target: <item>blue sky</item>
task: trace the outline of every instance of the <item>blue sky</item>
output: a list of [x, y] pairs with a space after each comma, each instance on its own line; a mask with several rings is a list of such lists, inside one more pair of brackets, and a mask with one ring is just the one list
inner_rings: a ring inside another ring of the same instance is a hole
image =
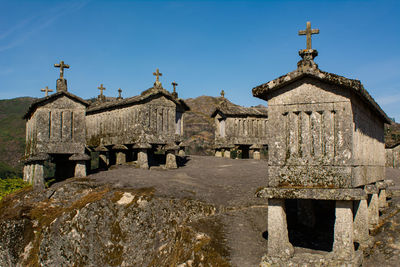
[[117, 89], [122, 88], [124, 97], [136, 95], [152, 86], [154, 79], [153, 73], [157, 67], [163, 74], [161, 81], [166, 89], [172, 90], [171, 82], [175, 80], [179, 84], [177, 90], [181, 98], [191, 98], [203, 95], [218, 96], [222, 88], [226, 93], [226, 97], [235, 103], [246, 106], [265, 104], [262, 100], [252, 97], [251, 90], [254, 86], [267, 82], [295, 69], [299, 59], [298, 50], [306, 47], [305, 37], [297, 35], [298, 30], [304, 29], [307, 21], [311, 21], [312, 27], [320, 29], [320, 35], [313, 35], [313, 47], [319, 51], [316, 61], [322, 70], [361, 80], [365, 87], [390, 117], [400, 118], [400, 1], [4, 1], [0, 0], [0, 99], [23, 96], [42, 97], [40, 89], [48, 86], [54, 90], [59, 71], [52, 66], [62, 60], [72, 67], [65, 73], [70, 92], [85, 98], [97, 96], [99, 92], [97, 88], [102, 82], [106, 88], [106, 96], [117, 96]]

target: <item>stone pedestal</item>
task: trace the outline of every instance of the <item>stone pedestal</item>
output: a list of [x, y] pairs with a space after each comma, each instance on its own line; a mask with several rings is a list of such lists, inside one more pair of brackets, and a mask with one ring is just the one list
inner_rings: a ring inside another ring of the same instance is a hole
[[32, 174], [31, 178], [32, 184], [34, 189], [44, 189], [45, 185], [44, 184], [44, 171], [43, 166], [44, 162], [33, 162], [35, 163], [31, 164], [31, 174]]
[[137, 159], [140, 168], [143, 169], [147, 169], [149, 168], [148, 159], [148, 150], [146, 149], [139, 149], [138, 152], [138, 161]]
[[269, 199], [268, 202], [268, 256], [288, 258], [294, 254], [294, 249], [292, 245], [289, 241], [287, 225], [286, 213], [285, 208], [285, 201], [282, 199]]
[[82, 160], [80, 161], [76, 161], [75, 169], [74, 172], [74, 176], [77, 177], [86, 177], [86, 162]]
[[222, 157], [222, 153], [221, 150], [216, 150], [215, 153], [215, 157]]
[[23, 180], [28, 183], [32, 183], [31, 175], [32, 169], [32, 165], [28, 163], [24, 165], [23, 174]]
[[262, 159], [261, 158], [261, 156], [260, 151], [254, 151], [253, 154], [253, 159], [258, 160]]
[[369, 194], [368, 197], [368, 205], [369, 221], [369, 225], [370, 229], [371, 229], [375, 228], [378, 224], [379, 220], [379, 201], [378, 194], [376, 193], [372, 194]]
[[354, 242], [353, 233], [354, 232], [353, 225], [353, 214], [352, 210], [353, 206], [353, 201], [336, 201], [335, 214], [336, 217], [334, 229], [334, 235], [333, 252], [337, 258], [342, 259], [346, 259], [351, 260], [354, 256], [354, 247], [353, 240]]
[[118, 165], [125, 164], [126, 162], [126, 153], [123, 151], [116, 151], [115, 154], [116, 152], [115, 158], [116, 156], [116, 165]]
[[180, 150], [179, 148], [178, 155], [178, 156], [183, 157], [187, 156], [186, 155], [185, 150], [181, 148]]
[[175, 169], [179, 166], [177, 166], [176, 157], [173, 151], [167, 151], [166, 159], [166, 163], [165, 168], [170, 169]]
[[103, 169], [107, 169], [109, 165], [109, 156], [108, 152], [100, 152], [99, 157], [99, 168]]
[[224, 157], [227, 158], [231, 158], [231, 154], [229, 149], [228, 149], [224, 151]]
[[363, 200], [354, 201], [353, 207], [354, 217], [354, 241], [359, 243], [361, 248], [364, 248], [368, 247], [370, 240], [369, 234], [368, 213], [368, 207], [367, 200], [365, 199], [361, 199]]
[[386, 193], [386, 189], [381, 189], [380, 188], [378, 197], [379, 205], [379, 210], [383, 210], [383, 209], [387, 208], [388, 205], [386, 200], [387, 196]]

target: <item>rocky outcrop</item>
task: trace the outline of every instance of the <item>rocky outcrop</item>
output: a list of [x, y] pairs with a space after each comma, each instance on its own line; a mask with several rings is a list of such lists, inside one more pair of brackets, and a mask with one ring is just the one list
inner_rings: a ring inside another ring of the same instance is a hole
[[0, 236], [0, 266], [193, 266], [201, 264], [205, 266], [229, 266], [226, 256], [228, 252], [221, 240], [221, 230], [215, 220], [216, 207], [193, 200], [154, 196], [154, 188], [115, 188], [108, 184], [97, 184], [88, 179], [72, 179], [42, 192], [36, 192], [29, 189], [7, 197], [0, 203]]

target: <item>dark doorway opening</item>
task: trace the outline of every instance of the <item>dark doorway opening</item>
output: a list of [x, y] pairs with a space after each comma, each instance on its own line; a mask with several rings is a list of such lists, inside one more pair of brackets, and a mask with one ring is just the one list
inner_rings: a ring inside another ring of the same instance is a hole
[[335, 201], [327, 200], [293, 199], [289, 200], [285, 200], [288, 227], [289, 241], [293, 246], [306, 248], [316, 250], [331, 252], [333, 248], [334, 236], [335, 212]]

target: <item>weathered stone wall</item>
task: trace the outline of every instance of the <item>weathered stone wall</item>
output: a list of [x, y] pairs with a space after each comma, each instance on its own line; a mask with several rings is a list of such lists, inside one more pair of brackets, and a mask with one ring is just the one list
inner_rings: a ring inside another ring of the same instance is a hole
[[258, 144], [268, 144], [267, 135], [267, 130], [268, 118], [250, 117], [252, 116], [244, 117], [228, 117], [222, 120], [220, 115], [215, 116], [215, 134], [217, 142], [233, 144], [245, 144], [249, 145]]
[[384, 134], [384, 126], [382, 120], [363, 102], [362, 102], [358, 96], [353, 94], [351, 98], [354, 117], [353, 148], [353, 163], [354, 167], [353, 174], [353, 185], [356, 186], [372, 183], [384, 179], [385, 175], [384, 171], [385, 161]]
[[41, 153], [64, 153], [68, 154], [79, 153], [84, 153], [85, 143], [85, 106], [72, 100], [65, 96], [64, 96], [57, 99], [52, 102], [38, 108], [27, 121], [26, 128], [26, 155], [35, 155]]
[[386, 160], [386, 166], [396, 168], [400, 168], [400, 145], [397, 146], [389, 149], [389, 148], [385, 150]]
[[346, 90], [308, 78], [304, 78], [272, 94], [268, 100], [269, 110], [269, 173], [269, 186], [295, 186], [327, 188], [347, 188], [352, 186], [351, 179], [353, 117], [350, 100], [350, 93]]
[[[164, 97], [160, 97], [143, 104], [134, 105], [127, 107], [110, 110], [106, 110], [96, 113], [91, 113], [86, 116], [87, 135], [87, 144], [92, 147], [100, 145], [125, 144], [132, 144], [136, 143], [140, 135], [145, 134], [148, 139], [149, 143], [160, 144], [165, 144], [175, 141], [177, 119], [176, 104]], [[178, 123], [182, 124], [184, 120], [180, 119]], [[183, 131], [181, 126], [181, 133]]]

